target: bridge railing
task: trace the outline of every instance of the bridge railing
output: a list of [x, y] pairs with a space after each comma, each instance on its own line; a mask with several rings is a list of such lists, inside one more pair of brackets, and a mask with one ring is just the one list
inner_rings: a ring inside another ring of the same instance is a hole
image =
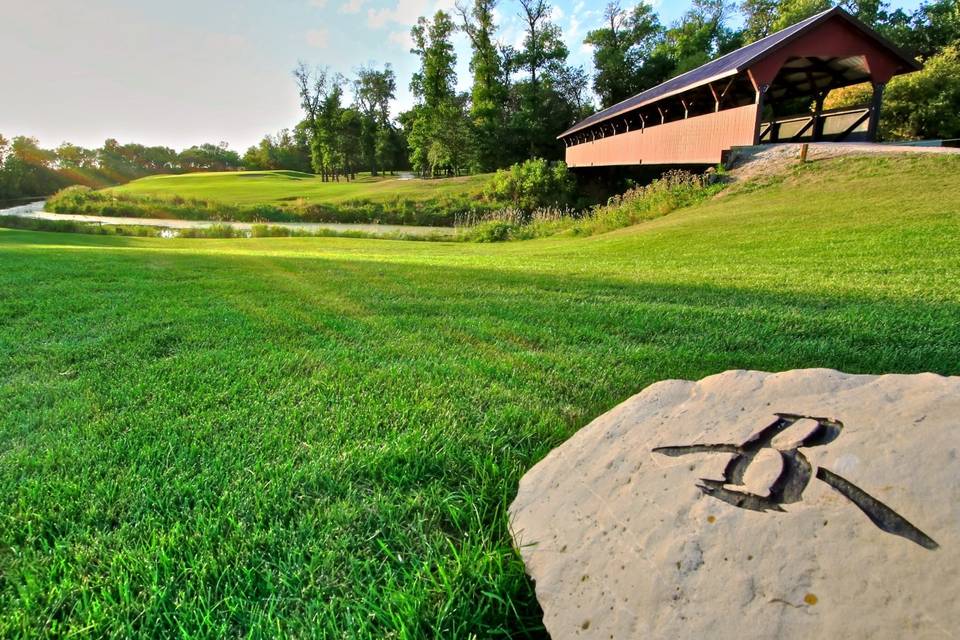
[[812, 113], [786, 117], [762, 122], [760, 130], [760, 143], [827, 141], [865, 141], [869, 139], [869, 128], [872, 111], [871, 107], [856, 107], [823, 111], [819, 115]]

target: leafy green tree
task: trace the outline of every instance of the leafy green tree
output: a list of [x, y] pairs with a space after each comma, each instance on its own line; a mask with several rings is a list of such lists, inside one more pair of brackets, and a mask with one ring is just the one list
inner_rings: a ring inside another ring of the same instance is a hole
[[960, 44], [960, 4], [955, 0], [938, 0], [924, 3], [911, 14], [899, 9], [886, 15], [878, 26], [881, 32], [902, 47], [923, 59], [930, 58], [952, 45]]
[[872, 27], [876, 27], [881, 20], [887, 16], [887, 4], [881, 0], [841, 0], [837, 5], [863, 22]]
[[371, 68], [361, 68], [354, 83], [355, 103], [361, 118], [361, 145], [364, 162], [369, 168], [372, 175], [376, 176], [380, 167], [386, 166], [388, 159], [382, 144], [383, 132], [390, 127], [389, 102], [395, 98], [396, 84], [394, 72], [388, 63], [382, 71]]
[[338, 74], [332, 74], [325, 68], [310, 69], [301, 62], [293, 72], [301, 99], [301, 104], [306, 116], [306, 129], [310, 131], [311, 162], [315, 172], [321, 175], [323, 182], [332, 179], [338, 181], [342, 175], [349, 180], [353, 178], [360, 163], [360, 139], [362, 131], [359, 114], [355, 109], [344, 109], [343, 104], [343, 92], [344, 78]]
[[330, 83], [328, 91], [324, 97], [318, 118], [318, 133], [315, 143], [315, 158], [319, 154], [321, 173], [326, 175], [337, 181], [345, 171], [346, 159], [340, 137], [343, 120], [342, 114], [343, 110], [342, 102], [343, 96], [342, 77], [336, 74]]
[[658, 74], [654, 77], [650, 77], [653, 65], [647, 66], [654, 54], [657, 42], [662, 35], [663, 29], [651, 5], [641, 2], [628, 12], [617, 2], [609, 2], [604, 11], [605, 27], [588, 32], [584, 42], [593, 46], [593, 60], [595, 72], [593, 82], [594, 90], [601, 100], [601, 107], [610, 106], [661, 82], [664, 78]]
[[410, 51], [420, 58], [421, 66], [420, 70], [414, 74], [411, 83], [411, 91], [427, 108], [437, 108], [446, 101], [454, 98], [456, 77], [455, 66], [457, 57], [451, 40], [456, 27], [447, 13], [441, 10], [436, 12], [432, 22], [424, 17], [420, 17], [417, 23], [411, 30], [414, 46]]
[[816, 14], [831, 8], [832, 4], [830, 0], [781, 0], [778, 7], [777, 16], [773, 25], [773, 31], [779, 31]]
[[283, 129], [275, 135], [268, 134], [256, 145], [249, 148], [245, 153], [241, 160], [243, 168], [249, 170], [290, 170], [306, 172], [311, 172], [309, 141], [299, 126], [292, 132], [288, 129]]
[[410, 162], [415, 171], [424, 176], [435, 175], [441, 171], [452, 172], [460, 169], [462, 156], [450, 146], [451, 141], [458, 140], [462, 129], [463, 103], [459, 101], [454, 88], [456, 77], [455, 71], [456, 57], [451, 39], [455, 28], [450, 16], [442, 11], [438, 11], [431, 21], [421, 16], [410, 32], [415, 46], [410, 50], [420, 58], [420, 69], [415, 73], [411, 82], [411, 90], [419, 103], [408, 113], [409, 129]]
[[744, 22], [743, 36], [746, 43], [750, 43], [761, 39], [773, 33], [777, 22], [780, 0], [743, 0], [739, 6]]
[[741, 46], [743, 42], [742, 34], [729, 28], [727, 22], [734, 7], [725, 0], [694, 0], [691, 7], [677, 23], [667, 30], [663, 42], [657, 49], [656, 53], [674, 60], [673, 76], [700, 66], [720, 55], [727, 53]]
[[6, 160], [9, 155], [10, 149], [10, 141], [0, 133], [0, 200], [9, 199], [16, 197], [13, 190], [12, 179], [6, 167]]
[[475, 156], [475, 171], [488, 171], [502, 165], [506, 157], [503, 141], [505, 132], [505, 111], [508, 93], [507, 79], [501, 53], [495, 41], [496, 26], [493, 19], [493, 13], [497, 0], [474, 0], [472, 6], [461, 2], [456, 5], [462, 22], [461, 28], [470, 40], [472, 52], [470, 67], [473, 79], [469, 114], [473, 125]]
[[362, 117], [359, 111], [354, 108], [341, 109], [338, 130], [338, 143], [342, 170], [347, 179], [355, 179], [357, 172], [363, 161], [362, 145], [363, 127]]
[[584, 119], [595, 111], [594, 105], [589, 94], [590, 79], [582, 66], [564, 66], [556, 72], [553, 82], [553, 87], [556, 93], [571, 112], [571, 120], [575, 122]]
[[542, 157], [553, 159], [561, 157], [564, 150], [554, 137], [577, 119], [576, 109], [562, 92], [564, 79], [571, 74], [566, 63], [568, 51], [559, 28], [550, 19], [553, 8], [543, 0], [518, 0], [521, 8], [520, 16], [524, 23], [525, 33], [522, 50], [510, 53], [510, 70], [525, 75], [511, 87], [511, 101], [514, 105], [510, 124], [516, 144], [515, 155], [521, 157]]
[[522, 50], [516, 54], [515, 63], [529, 72], [529, 81], [533, 86], [537, 86], [543, 73], [553, 70], [566, 62], [569, 52], [562, 39], [560, 28], [550, 21], [552, 7], [544, 0], [518, 0], [522, 10], [521, 17], [525, 23], [525, 36]]
[[53, 169], [57, 155], [52, 151], [42, 149], [35, 138], [24, 136], [16, 136], [6, 146], [4, 168], [6, 188], [9, 192], [9, 196], [14, 198], [40, 196], [53, 192], [69, 183]]
[[179, 157], [179, 163], [181, 168], [188, 171], [225, 171], [238, 169], [241, 164], [239, 153], [229, 149], [228, 143], [221, 142], [216, 145], [209, 143], [193, 146], [180, 152]]

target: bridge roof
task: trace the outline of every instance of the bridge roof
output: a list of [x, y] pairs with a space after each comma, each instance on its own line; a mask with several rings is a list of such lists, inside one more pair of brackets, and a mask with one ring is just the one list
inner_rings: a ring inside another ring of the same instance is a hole
[[616, 116], [659, 100], [745, 71], [790, 42], [834, 16], [840, 16], [877, 41], [896, 55], [911, 69], [921, 68], [916, 61], [869, 27], [840, 8], [833, 8], [811, 17], [671, 79], [661, 84], [591, 115], [558, 136], [560, 138]]

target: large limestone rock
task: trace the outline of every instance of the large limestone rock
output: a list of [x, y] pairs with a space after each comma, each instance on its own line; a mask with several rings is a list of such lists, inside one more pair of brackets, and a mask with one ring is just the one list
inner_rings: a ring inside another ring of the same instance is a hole
[[829, 370], [804, 370], [775, 374], [734, 370], [696, 382], [668, 381], [655, 384], [592, 422], [524, 475], [511, 510], [511, 528], [543, 608], [546, 627], [555, 640], [566, 638], [953, 638], [960, 632], [960, 378], [920, 375], [852, 376]]

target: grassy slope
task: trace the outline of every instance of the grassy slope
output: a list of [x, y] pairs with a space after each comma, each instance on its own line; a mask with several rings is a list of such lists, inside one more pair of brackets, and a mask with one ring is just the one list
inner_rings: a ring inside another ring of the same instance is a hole
[[302, 198], [305, 202], [335, 205], [350, 200], [367, 200], [375, 202], [387, 202], [399, 197], [416, 201], [478, 192], [489, 176], [483, 175], [431, 180], [400, 180], [393, 176], [372, 177], [368, 174], [359, 174], [357, 181], [323, 182], [318, 176], [290, 171], [269, 171], [265, 172], [239, 172], [203, 173], [167, 176], [151, 176], [112, 189], [117, 192], [141, 195], [193, 198], [241, 205], [252, 204], [279, 204]]
[[356, 637], [452, 637], [536, 634], [537, 610], [530, 585], [510, 547], [504, 512], [522, 472], [587, 421], [655, 380], [699, 377], [733, 368], [782, 369], [825, 366], [855, 372], [926, 371], [960, 375], [960, 204], [958, 159], [901, 157], [893, 160], [844, 160], [814, 165], [781, 184], [730, 196], [631, 229], [584, 240], [558, 239], [490, 246], [334, 239], [160, 240], [0, 231], [0, 443], [0, 636], [85, 633], [119, 636], [317, 635]]

